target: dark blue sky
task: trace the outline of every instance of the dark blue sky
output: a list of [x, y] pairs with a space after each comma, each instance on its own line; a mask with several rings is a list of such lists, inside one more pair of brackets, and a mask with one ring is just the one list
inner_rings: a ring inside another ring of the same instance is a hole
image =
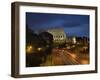
[[26, 23], [30, 29], [34, 30], [32, 31], [37, 30], [41, 30], [51, 28], [64, 28], [65, 33], [69, 36], [78, 36], [82, 37], [84, 36], [89, 37], [89, 15], [78, 15], [64, 14], [53, 14], [49, 13], [51, 14], [47, 13], [31, 13], [27, 12], [26, 15]]

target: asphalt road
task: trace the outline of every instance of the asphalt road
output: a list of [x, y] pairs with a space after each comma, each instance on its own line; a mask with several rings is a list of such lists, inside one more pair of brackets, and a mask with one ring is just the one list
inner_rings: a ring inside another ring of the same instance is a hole
[[50, 65], [48, 66], [52, 65], [50, 66], [59, 65], [74, 65], [85, 64], [89, 64], [89, 55], [88, 54], [78, 53], [72, 53], [70, 52], [66, 49], [58, 49], [54, 48], [52, 51], [52, 53], [49, 57], [49, 60], [48, 57], [46, 63], [43, 64], [46, 66]]

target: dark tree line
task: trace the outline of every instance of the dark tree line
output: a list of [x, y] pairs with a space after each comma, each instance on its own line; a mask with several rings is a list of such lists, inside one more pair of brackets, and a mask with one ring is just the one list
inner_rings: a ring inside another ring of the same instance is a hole
[[[53, 36], [49, 33], [47, 32], [43, 32], [39, 34], [35, 34], [32, 30], [28, 28], [28, 25], [26, 28], [26, 46], [31, 45], [35, 48], [35, 52], [34, 50], [31, 54], [28, 54], [26, 51], [26, 67], [31, 67], [40, 66], [40, 64], [45, 62], [46, 60], [46, 58], [51, 52], [53, 40]], [[36, 50], [39, 48], [43, 48], [42, 49], [41, 51]]]

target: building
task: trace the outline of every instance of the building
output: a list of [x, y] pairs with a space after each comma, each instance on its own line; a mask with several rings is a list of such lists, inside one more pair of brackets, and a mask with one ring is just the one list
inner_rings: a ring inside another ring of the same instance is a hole
[[76, 44], [77, 40], [76, 42], [76, 37], [74, 35], [72, 38], [72, 43], [75, 44]]
[[66, 43], [70, 43], [75, 44], [77, 43], [76, 37], [74, 36], [70, 36], [72, 37], [67, 37], [66, 42]]
[[63, 28], [57, 28], [55, 29], [48, 29], [47, 32], [52, 34], [53, 36], [53, 43], [59, 45], [66, 43], [66, 40], [67, 38]]

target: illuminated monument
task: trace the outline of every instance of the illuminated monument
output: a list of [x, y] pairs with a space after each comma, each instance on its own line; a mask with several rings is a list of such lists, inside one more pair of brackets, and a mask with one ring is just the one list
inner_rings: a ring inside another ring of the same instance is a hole
[[48, 29], [47, 32], [52, 34], [53, 36], [53, 43], [58, 45], [63, 44], [65, 43], [67, 38], [63, 28], [55, 28], [53, 29]]

